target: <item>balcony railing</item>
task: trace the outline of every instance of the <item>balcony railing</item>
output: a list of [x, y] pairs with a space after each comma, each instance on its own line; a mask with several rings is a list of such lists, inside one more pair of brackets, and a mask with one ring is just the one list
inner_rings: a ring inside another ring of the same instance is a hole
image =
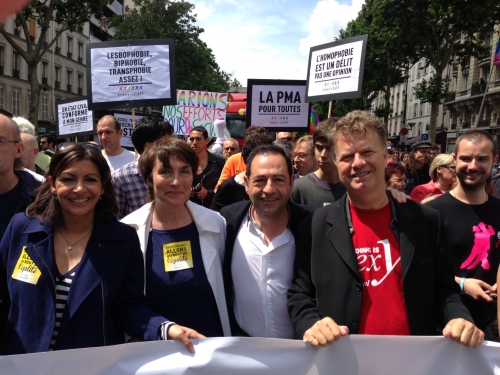
[[83, 88], [82, 87], [78, 87], [78, 94], [81, 95], [83, 94]]
[[19, 78], [20, 74], [20, 71], [17, 69], [13, 69], [12, 72], [12, 77], [17, 78]]
[[466, 129], [470, 128], [470, 122], [462, 122], [462, 129]]
[[450, 92], [448, 97], [445, 99], [444, 103], [450, 102], [455, 100], [456, 94], [456, 92]]
[[67, 52], [67, 57], [70, 58], [72, 57], [72, 52], [67, 51], [69, 52]]
[[481, 84], [480, 83], [476, 83], [471, 86], [471, 96], [479, 95], [485, 92], [486, 87], [486, 83], [485, 82]]
[[47, 84], [48, 80], [47, 81], [47, 77], [42, 77], [42, 84]]
[[491, 57], [491, 46], [485, 46], [490, 48], [484, 53], [478, 56], [478, 61], [482, 62], [484, 60], [489, 60]]
[[67, 87], [67, 91], [70, 92], [72, 91], [72, 85], [68, 84]]
[[55, 53], [56, 53], [60, 54], [61, 48], [61, 47], [56, 46], [55, 49]]
[[60, 81], [55, 81], [54, 84], [56, 89], [60, 89]]
[[478, 129], [480, 127], [489, 127], [490, 125], [490, 121], [488, 120], [481, 120], [480, 121], [479, 120], [477, 125]]

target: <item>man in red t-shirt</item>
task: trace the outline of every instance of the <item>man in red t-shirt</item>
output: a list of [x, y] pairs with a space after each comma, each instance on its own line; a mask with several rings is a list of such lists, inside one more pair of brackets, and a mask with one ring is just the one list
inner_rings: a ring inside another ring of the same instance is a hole
[[385, 335], [437, 335], [436, 327], [441, 327], [444, 336], [470, 347], [481, 346], [485, 334], [474, 325], [469, 312], [459, 297], [459, 289], [454, 281], [453, 271], [439, 213], [429, 208], [410, 201], [401, 205], [385, 192], [385, 172], [387, 152], [385, 145], [386, 131], [382, 124], [374, 117], [363, 111], [353, 111], [338, 121], [332, 132], [333, 157], [337, 165], [340, 178], [347, 191], [347, 196], [327, 207], [319, 209], [302, 223], [303, 230], [297, 238], [294, 276], [288, 294], [288, 307], [296, 337], [308, 341], [313, 347], [329, 345], [349, 333]]

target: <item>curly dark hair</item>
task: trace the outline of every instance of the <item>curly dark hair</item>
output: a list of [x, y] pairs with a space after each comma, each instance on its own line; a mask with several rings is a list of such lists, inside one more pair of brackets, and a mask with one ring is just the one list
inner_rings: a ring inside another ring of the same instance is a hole
[[117, 217], [119, 211], [115, 196], [111, 178], [111, 173], [108, 165], [101, 152], [94, 147], [86, 147], [81, 144], [74, 144], [55, 152], [51, 159], [49, 170], [47, 173], [48, 178], [40, 187], [35, 201], [27, 208], [26, 213], [31, 219], [35, 214], [40, 222], [46, 221], [55, 226], [61, 223], [62, 219], [61, 205], [51, 190], [52, 186], [60, 175], [67, 167], [71, 163], [88, 160], [95, 164], [98, 168], [104, 193], [98, 201], [95, 207], [94, 218], [104, 221], [107, 221], [114, 217]]
[[246, 165], [249, 156], [253, 149], [260, 145], [269, 144], [273, 144], [274, 139], [267, 130], [265, 131], [260, 131], [254, 132], [249, 135], [245, 138], [245, 142], [241, 150], [241, 155]]

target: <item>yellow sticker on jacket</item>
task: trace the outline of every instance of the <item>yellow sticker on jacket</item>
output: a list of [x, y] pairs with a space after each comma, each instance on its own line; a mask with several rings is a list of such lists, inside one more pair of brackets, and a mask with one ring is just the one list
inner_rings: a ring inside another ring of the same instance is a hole
[[165, 269], [166, 272], [177, 271], [186, 269], [193, 268], [193, 261], [192, 254], [191, 245], [190, 241], [183, 241], [179, 242], [165, 244], [163, 246], [163, 250]]
[[41, 275], [41, 271], [36, 265], [35, 263], [26, 252], [26, 246], [24, 246], [20, 256], [13, 271], [12, 278], [20, 281], [25, 282], [36, 285]]

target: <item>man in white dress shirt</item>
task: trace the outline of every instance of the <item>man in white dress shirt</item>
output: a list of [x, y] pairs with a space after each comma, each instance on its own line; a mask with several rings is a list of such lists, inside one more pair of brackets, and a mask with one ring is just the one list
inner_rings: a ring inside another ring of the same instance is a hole
[[313, 211], [310, 207], [297, 205], [289, 200], [293, 185], [293, 172], [291, 161], [281, 148], [271, 145], [262, 145], [253, 150], [248, 159], [245, 179], [245, 188], [251, 200], [239, 202], [225, 207], [219, 212], [226, 219], [227, 227], [226, 248], [223, 268], [226, 297], [233, 335], [243, 336], [279, 338], [293, 338], [294, 334], [287, 310], [287, 291], [293, 275], [293, 265], [295, 254], [295, 242], [294, 235], [299, 231], [299, 223]]

